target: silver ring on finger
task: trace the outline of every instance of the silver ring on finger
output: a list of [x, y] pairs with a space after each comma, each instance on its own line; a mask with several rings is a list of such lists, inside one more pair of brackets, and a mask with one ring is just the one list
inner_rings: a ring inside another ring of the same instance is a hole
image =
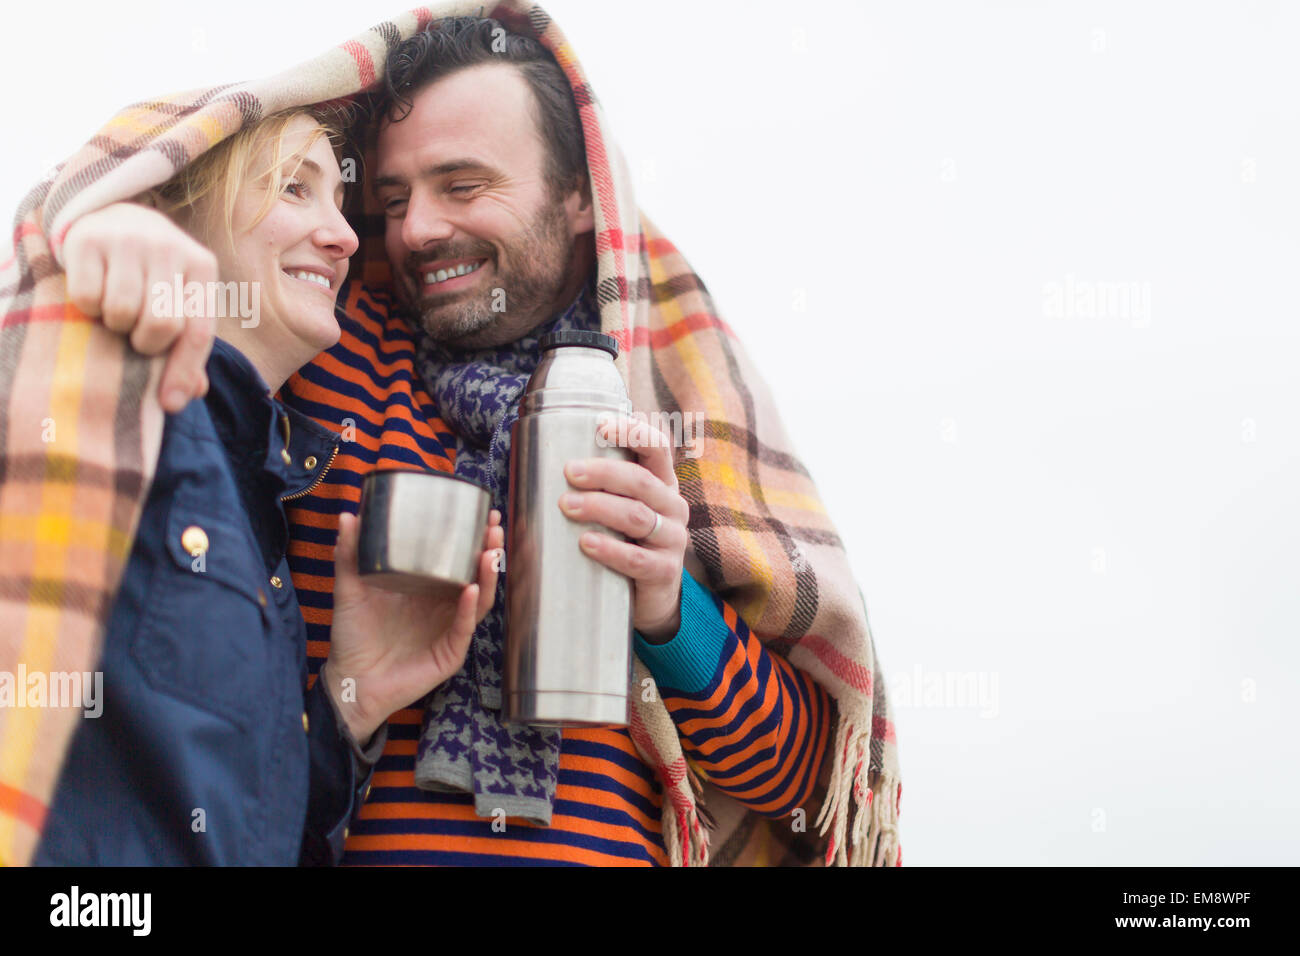
[[640, 539], [638, 540], [642, 543], [648, 543], [653, 536], [660, 528], [662, 524], [662, 515], [655, 511], [655, 524], [651, 531]]

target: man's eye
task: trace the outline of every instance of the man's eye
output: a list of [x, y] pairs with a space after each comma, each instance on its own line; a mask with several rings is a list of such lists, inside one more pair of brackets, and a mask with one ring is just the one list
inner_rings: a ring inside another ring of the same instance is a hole
[[452, 187], [449, 191], [453, 193], [463, 193], [470, 192], [478, 188], [477, 183], [476, 185]]
[[393, 199], [386, 201], [383, 205], [383, 209], [386, 214], [393, 215], [399, 214], [406, 203], [406, 199]]

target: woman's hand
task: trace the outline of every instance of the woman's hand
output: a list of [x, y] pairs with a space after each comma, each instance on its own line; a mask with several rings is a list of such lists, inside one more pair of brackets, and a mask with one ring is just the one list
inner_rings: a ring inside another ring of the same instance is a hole
[[209, 389], [205, 366], [214, 341], [213, 318], [194, 316], [155, 315], [151, 295], [156, 283], [164, 283], [170, 291], [179, 276], [183, 288], [188, 282], [212, 283], [218, 280], [217, 260], [213, 253], [156, 210], [132, 202], [118, 202], [77, 219], [67, 232], [63, 248], [68, 298], [86, 316], [101, 316], [105, 327], [129, 337], [130, 344], [141, 354], [157, 355], [171, 350], [160, 383], [160, 399], [165, 411], [179, 412], [192, 398], [202, 397]]
[[680, 628], [681, 578], [688, 539], [689, 504], [679, 493], [673, 465], [671, 436], [627, 416], [615, 416], [596, 431], [602, 443], [632, 448], [640, 460], [588, 459], [567, 462], [565, 475], [576, 490], [560, 497], [559, 507], [568, 517], [581, 522], [597, 522], [634, 540], [624, 542], [604, 533], [586, 532], [579, 541], [584, 552], [598, 562], [633, 579], [633, 627], [654, 643], [667, 643]]
[[416, 701], [457, 672], [463, 664], [475, 629], [495, 600], [500, 548], [505, 547], [500, 512], [493, 508], [484, 535], [477, 580], [456, 592], [406, 594], [388, 591], [366, 584], [357, 567], [358, 518], [350, 514], [341, 514], [335, 557], [334, 605], [330, 653], [321, 675], [356, 741], [363, 745], [392, 713]]

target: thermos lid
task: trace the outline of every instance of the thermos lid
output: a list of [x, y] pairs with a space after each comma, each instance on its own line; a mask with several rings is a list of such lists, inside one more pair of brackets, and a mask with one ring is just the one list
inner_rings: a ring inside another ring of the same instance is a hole
[[618, 344], [615, 338], [605, 333], [583, 330], [563, 330], [548, 333], [542, 336], [539, 342], [539, 350], [543, 352], [554, 347], [575, 345], [599, 348], [610, 353], [612, 357], [617, 357], [618, 351]]

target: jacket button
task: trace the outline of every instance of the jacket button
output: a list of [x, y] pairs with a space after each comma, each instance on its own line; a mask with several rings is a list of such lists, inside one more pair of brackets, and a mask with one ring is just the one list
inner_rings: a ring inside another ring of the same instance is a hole
[[282, 579], [278, 576], [274, 575], [270, 578], [270, 582], [273, 587], [277, 589], [282, 589], [283, 585]]
[[307, 713], [304, 711], [302, 714], [302, 724], [304, 732], [309, 732], [309, 721]]
[[349, 828], [345, 826], [343, 833], [344, 840], [347, 840], [349, 836], [350, 832]]
[[308, 456], [304, 461], [304, 466], [308, 471], [315, 469], [318, 463], [316, 456]]
[[186, 553], [197, 556], [206, 552], [209, 547], [209, 538], [203, 529], [195, 524], [183, 529], [181, 536], [181, 544]]

